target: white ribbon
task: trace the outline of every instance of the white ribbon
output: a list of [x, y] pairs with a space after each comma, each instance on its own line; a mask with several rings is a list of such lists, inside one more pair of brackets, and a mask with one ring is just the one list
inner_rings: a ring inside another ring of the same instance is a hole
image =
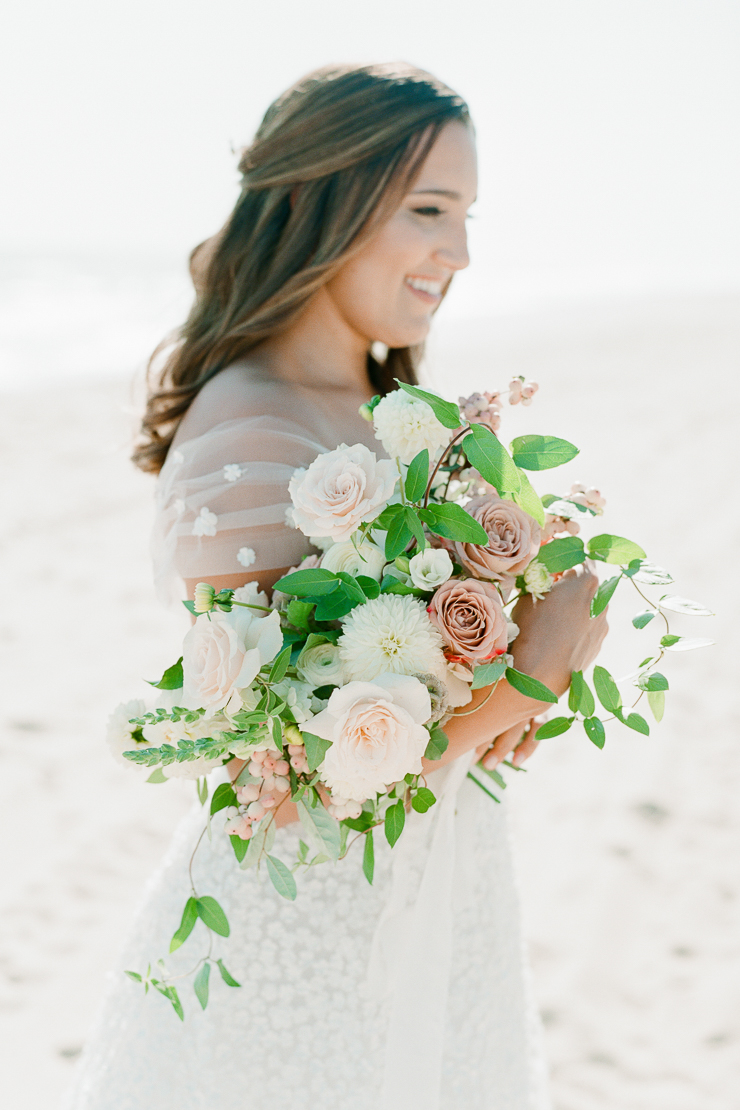
[[[439, 1110], [446, 1010], [452, 955], [453, 892], [455, 887], [456, 827], [455, 812], [458, 792], [476, 755], [470, 751], [445, 768], [445, 778], [432, 813], [425, 815], [410, 813], [403, 835], [394, 850], [390, 897], [376, 928], [368, 978], [373, 993], [384, 993], [389, 1000], [389, 1021], [379, 1110]], [[407, 906], [407, 890], [414, 862], [428, 837], [433, 813], [431, 844], [415, 903]]]

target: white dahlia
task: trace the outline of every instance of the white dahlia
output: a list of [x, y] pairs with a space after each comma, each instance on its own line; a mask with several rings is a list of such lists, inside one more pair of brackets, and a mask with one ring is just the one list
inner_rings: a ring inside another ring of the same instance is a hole
[[442, 637], [429, 620], [423, 604], [411, 596], [386, 594], [358, 606], [345, 618], [342, 636], [338, 641], [345, 679], [371, 681], [380, 674], [389, 672], [399, 674], [412, 675], [421, 672], [437, 673], [444, 665]]
[[397, 389], [385, 396], [372, 411], [376, 438], [380, 440], [389, 455], [408, 465], [419, 452], [426, 447], [431, 459], [449, 443], [451, 432], [438, 421], [429, 405], [414, 398], [401, 389]]

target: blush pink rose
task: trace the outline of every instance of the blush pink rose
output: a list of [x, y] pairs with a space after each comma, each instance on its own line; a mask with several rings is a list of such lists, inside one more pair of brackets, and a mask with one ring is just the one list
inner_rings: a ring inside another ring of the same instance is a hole
[[507, 621], [498, 592], [492, 584], [474, 579], [457, 579], [453, 578], [444, 583], [435, 593], [427, 610], [430, 620], [440, 632], [448, 646], [447, 657], [470, 666], [489, 661], [496, 656], [506, 652], [508, 645]]
[[538, 553], [541, 541], [541, 530], [539, 524], [523, 510], [511, 501], [502, 499], [495, 495], [487, 495], [474, 498], [463, 507], [483, 527], [490, 539], [486, 546], [456, 542], [454, 546], [458, 561], [475, 577], [486, 580], [502, 580], [520, 575]]
[[347, 540], [361, 523], [375, 519], [385, 507], [392, 496], [399, 477], [395, 463], [390, 460], [378, 460], [373, 452], [360, 443], [350, 447], [344, 444], [335, 450], [319, 455], [306, 470], [297, 470], [290, 480], [289, 491], [293, 504], [292, 515], [295, 526], [308, 536], [329, 537], [336, 542]]

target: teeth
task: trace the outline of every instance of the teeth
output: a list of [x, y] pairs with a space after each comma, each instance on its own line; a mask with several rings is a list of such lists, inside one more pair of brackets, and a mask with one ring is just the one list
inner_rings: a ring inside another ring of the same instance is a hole
[[442, 283], [435, 281], [413, 277], [410, 277], [405, 280], [412, 288], [437, 296], [441, 295], [442, 289]]

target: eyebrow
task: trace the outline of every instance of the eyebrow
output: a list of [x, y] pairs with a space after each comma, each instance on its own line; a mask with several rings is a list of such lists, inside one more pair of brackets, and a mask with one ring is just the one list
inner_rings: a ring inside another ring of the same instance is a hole
[[433, 189], [421, 189], [413, 191], [410, 195], [436, 195], [445, 197], [454, 201], [458, 201], [462, 200], [461, 194], [456, 191], [441, 189]]

